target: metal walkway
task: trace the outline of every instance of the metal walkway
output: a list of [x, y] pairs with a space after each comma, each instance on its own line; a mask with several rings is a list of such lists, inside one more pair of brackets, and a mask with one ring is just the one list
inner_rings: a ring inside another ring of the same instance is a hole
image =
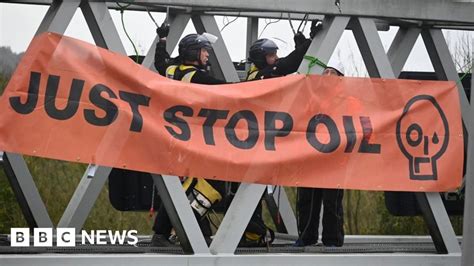
[[291, 265], [295, 264], [299, 266], [308, 265], [398, 265], [459, 265], [461, 257], [452, 254], [439, 255], [429, 236], [423, 237], [413, 237], [391, 238], [372, 237], [363, 238], [359, 236], [354, 239], [348, 236], [346, 243], [343, 247], [328, 247], [320, 246], [292, 247], [293, 240], [277, 239], [275, 244], [268, 248], [237, 248], [234, 254], [221, 254], [217, 255], [205, 254], [191, 255], [185, 254], [180, 246], [165, 248], [150, 247], [150, 237], [142, 237], [136, 246], [122, 245], [79, 245], [75, 247], [10, 247], [5, 241], [0, 243], [0, 265], [131, 265], [135, 266], [148, 265], [253, 265]]
[[[436, 254], [435, 244], [419, 242], [419, 243], [414, 242], [412, 243], [353, 243], [338, 247], [311, 246], [305, 247], [294, 247], [290, 244], [276, 244], [269, 247], [241, 248], [237, 248], [235, 254], [240, 255], [265, 254], [297, 253], [314, 254], [345, 254], [350, 253], [355, 254], [378, 253], [411, 253]], [[20, 247], [0, 246], [0, 254], [43, 254], [47, 253], [66, 254], [120, 254], [147, 253], [183, 255], [185, 254], [180, 246], [172, 247], [151, 247], [149, 243], [141, 243], [137, 246], [121, 245], [78, 245], [75, 247]]]
[[[294, 253], [317, 254], [342, 254], [347, 253], [356, 254], [379, 253], [412, 253], [433, 254], [437, 253], [436, 248], [429, 236], [416, 238], [406, 236], [401, 238], [393, 237], [393, 239], [367, 236], [367, 238], [348, 236], [345, 244], [341, 247], [326, 247], [319, 244], [303, 247], [299, 247], [293, 246], [295, 236], [279, 235], [282, 237], [277, 237], [272, 245], [265, 247], [238, 247], [235, 252], [236, 255], [269, 254]], [[97, 245], [83, 245], [78, 241], [75, 247], [11, 247], [6, 234], [0, 237], [0, 254], [41, 254], [45, 253], [70, 254], [121, 254], [146, 253], [184, 255], [183, 249], [178, 245], [174, 247], [151, 247], [151, 236], [143, 236], [139, 238], [139, 242], [135, 245], [121, 245], [117, 244]]]

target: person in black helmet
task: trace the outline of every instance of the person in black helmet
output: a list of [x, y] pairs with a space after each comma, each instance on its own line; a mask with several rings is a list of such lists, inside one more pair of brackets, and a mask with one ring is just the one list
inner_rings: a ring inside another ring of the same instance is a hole
[[166, 50], [166, 40], [169, 30], [169, 26], [163, 25], [156, 30], [160, 38], [156, 46], [155, 55], [155, 67], [160, 74], [175, 80], [182, 80], [180, 81], [202, 84], [223, 84], [227, 83], [226, 81], [217, 79], [209, 75], [206, 68], [208, 63], [209, 52], [212, 48], [211, 43], [216, 41], [216, 37], [208, 33], [200, 34], [190, 34], [181, 39], [178, 48], [179, 56], [176, 58], [171, 58]]
[[[212, 48], [212, 43], [216, 40], [215, 36], [206, 33], [202, 34], [190, 34], [184, 37], [179, 43], [178, 51], [180, 55], [176, 58], [171, 58], [166, 50], [166, 38], [169, 32], [169, 26], [164, 24], [156, 30], [160, 39], [156, 46], [155, 59], [155, 67], [160, 74], [169, 78], [186, 82], [202, 84], [224, 84], [227, 82], [215, 78], [209, 75], [206, 69], [209, 56], [209, 52]], [[226, 186], [224, 181], [208, 180], [200, 178], [187, 178], [183, 185], [195, 215], [207, 242], [209, 243], [212, 234], [209, 221], [206, 215], [209, 210], [213, 208], [226, 195]], [[154, 234], [150, 245], [159, 247], [174, 246], [170, 239], [173, 226], [163, 204], [161, 204], [158, 211], [153, 227]]]
[[[155, 67], [160, 74], [169, 78], [186, 82], [211, 85], [216, 84], [223, 84], [227, 82], [217, 79], [209, 75], [206, 68], [209, 55], [208, 51], [212, 49], [213, 36], [205, 33], [201, 35], [195, 34], [190, 34], [184, 37], [179, 43], [178, 51], [180, 55], [176, 58], [171, 58], [166, 50], [166, 40], [169, 30], [168, 25], [163, 25], [157, 29], [157, 33], [160, 39], [156, 46], [155, 57]], [[266, 238], [267, 228], [263, 222], [261, 211], [262, 207], [260, 202], [245, 232], [249, 240], [239, 243], [239, 246], [266, 246]], [[155, 233], [152, 238], [152, 246], [169, 246], [173, 245], [169, 240], [170, 234], [172, 229], [172, 225], [163, 204], [161, 204], [158, 211], [153, 228]], [[209, 221], [204, 215], [193, 209], [202, 231], [207, 241], [210, 242], [211, 231]], [[224, 181], [206, 180], [205, 182], [209, 184], [222, 198], [226, 196], [226, 186]], [[232, 183], [231, 187], [236, 190], [238, 183]], [[193, 189], [188, 187], [186, 191], [189, 196]], [[270, 229], [269, 231], [273, 238], [273, 233]], [[200, 183], [205, 179], [198, 179]], [[226, 202], [231, 202], [229, 198]], [[218, 203], [213, 203], [213, 207]]]
[[[252, 63], [248, 72], [246, 80], [253, 80], [284, 76], [296, 72], [311, 43], [311, 40], [306, 38], [300, 31], [294, 35], [295, 46], [295, 50], [285, 57], [280, 59], [277, 55], [278, 46], [272, 40], [263, 38], [254, 42], [249, 51], [248, 61]], [[310, 37], [313, 38], [322, 25], [319, 21], [312, 21]]]
[[[342, 203], [343, 197], [343, 189], [309, 188], [297, 188], [297, 199], [298, 221], [299, 237], [295, 244], [297, 246], [304, 246], [316, 244], [318, 241], [318, 230], [320, 217], [321, 205], [323, 205], [323, 215], [322, 224], [323, 228], [322, 237], [322, 242], [324, 246], [333, 247], [338, 247], [342, 246], [344, 242], [343, 215], [343, 207]], [[322, 75], [345, 76], [340, 70], [333, 67], [326, 67]]]
[[[258, 40], [253, 43], [249, 50], [248, 61], [252, 63], [247, 74], [247, 81], [270, 78], [279, 77], [287, 75], [296, 72], [301, 62], [311, 43], [311, 40], [306, 38], [300, 31], [294, 36], [295, 50], [287, 56], [283, 58], [278, 58], [277, 53], [278, 47], [272, 40], [263, 38]], [[246, 231], [250, 231], [249, 227], [256, 231], [263, 224], [262, 215], [262, 209], [260, 205], [258, 205], [252, 217], [255, 223], [250, 223]], [[312, 21], [310, 37], [313, 38], [317, 32], [321, 28], [321, 24], [317, 21]], [[245, 233], [241, 240], [241, 244], [252, 243], [254, 242], [250, 236], [252, 235]]]
[[[248, 61], [252, 63], [248, 72], [246, 80], [248, 81], [267, 78], [280, 77], [295, 72], [298, 68], [311, 42], [300, 31], [294, 36], [295, 46], [295, 50], [287, 56], [283, 58], [278, 58], [277, 54], [278, 46], [272, 40], [266, 39], [260, 39], [254, 42], [249, 51]], [[263, 221], [262, 206], [259, 202], [247, 228], [240, 241], [239, 246], [262, 246], [273, 241], [274, 235], [273, 231], [268, 228]], [[313, 37], [321, 25], [313, 21], [310, 35]], [[269, 240], [266, 239], [267, 231], [271, 236]]]

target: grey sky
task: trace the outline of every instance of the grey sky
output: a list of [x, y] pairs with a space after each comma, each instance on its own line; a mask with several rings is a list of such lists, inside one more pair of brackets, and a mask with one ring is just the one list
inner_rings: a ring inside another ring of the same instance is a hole
[[[26, 49], [48, 8], [44, 6], [0, 3], [0, 46], [10, 46], [14, 52], [22, 52]], [[146, 12], [125, 11], [124, 17], [126, 28], [141, 54], [146, 54], [155, 36], [155, 25]], [[346, 31], [340, 41], [329, 63], [336, 66], [342, 64], [349, 75], [356, 75], [356, 68], [365, 71], [362, 60], [351, 31]], [[245, 59], [246, 18], [239, 18], [234, 22], [226, 27], [222, 34], [233, 61], [239, 61]], [[287, 20], [282, 21], [269, 25], [260, 37], [274, 38], [280, 48], [279, 55], [284, 56], [293, 49], [292, 31]], [[420, 36], [403, 70], [420, 71], [432, 71], [433, 69]], [[78, 9], [65, 34], [73, 37], [93, 43], [92, 37], [82, 14]], [[120, 12], [111, 10], [111, 14], [128, 54], [134, 54], [132, 46], [126, 37], [121, 25]], [[388, 48], [397, 31], [397, 27], [391, 27], [390, 31], [380, 33], [384, 47]], [[156, 21], [161, 24], [166, 14], [162, 13], [152, 13]], [[455, 31], [445, 32], [450, 39], [455, 39], [460, 34]], [[224, 24], [223, 17], [215, 17], [220, 29]], [[194, 32], [194, 28], [190, 23], [186, 29], [185, 34]], [[267, 21], [260, 19], [259, 33], [261, 32]], [[304, 32], [308, 35], [309, 23]], [[472, 32], [468, 32], [469, 36], [474, 36]], [[294, 24], [300, 23], [294, 20]]]

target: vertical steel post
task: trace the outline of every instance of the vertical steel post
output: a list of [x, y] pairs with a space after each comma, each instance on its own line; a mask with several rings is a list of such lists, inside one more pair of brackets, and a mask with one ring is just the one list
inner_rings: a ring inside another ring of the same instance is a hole
[[[468, 145], [466, 173], [465, 178], [465, 197], [464, 199], [465, 203], [464, 207], [463, 228], [462, 253], [462, 266], [469, 266], [474, 265], [474, 253], [472, 249], [474, 246], [474, 179], [474, 139], [472, 135], [474, 131], [474, 128], [471, 126], [469, 136]], [[471, 63], [471, 90], [470, 99], [472, 104], [474, 98], [474, 68], [472, 68], [473, 61]], [[474, 115], [472, 107], [470, 108], [469, 119], [470, 117], [472, 126], [473, 122]], [[473, 54], [471, 58], [474, 58], [474, 52]]]

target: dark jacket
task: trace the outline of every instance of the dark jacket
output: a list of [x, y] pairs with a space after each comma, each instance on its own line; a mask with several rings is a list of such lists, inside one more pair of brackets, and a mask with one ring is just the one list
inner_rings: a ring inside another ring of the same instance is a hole
[[300, 45], [295, 48], [295, 50], [285, 57], [278, 59], [274, 65], [267, 65], [265, 68], [261, 69], [256, 68], [256, 66], [252, 64], [251, 68], [247, 74], [247, 80], [266, 79], [266, 78], [279, 77], [287, 75], [296, 72], [304, 57], [311, 43], [309, 38]]
[[[170, 66], [175, 65], [179, 66], [183, 64], [179, 58], [180, 57], [174, 58], [170, 58], [170, 56], [166, 50], [166, 41], [160, 40], [156, 45], [155, 56], [155, 60], [154, 65], [158, 72], [163, 76], [167, 77], [166, 71]], [[192, 66], [196, 69], [196, 73], [191, 77], [191, 83], [204, 84], [223, 84], [228, 83], [223, 80], [217, 79], [209, 75], [209, 74], [206, 70], [202, 68], [197, 66]], [[179, 76], [176, 76], [175, 80], [181, 80]], [[191, 66], [190, 64], [185, 66]]]

